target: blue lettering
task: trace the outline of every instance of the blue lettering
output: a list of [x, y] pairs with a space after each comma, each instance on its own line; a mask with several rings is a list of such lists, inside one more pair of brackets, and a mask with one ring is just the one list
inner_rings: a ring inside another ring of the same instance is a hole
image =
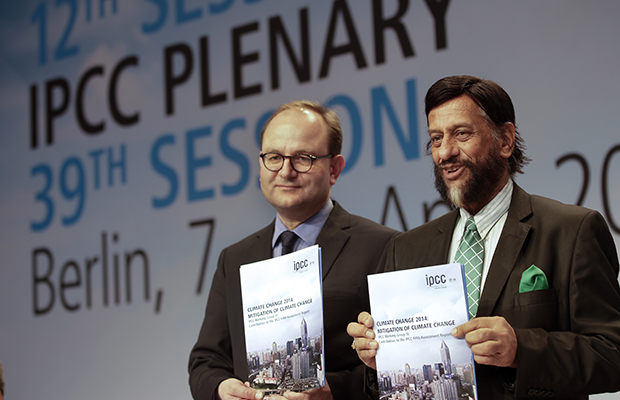
[[234, 0], [224, 0], [219, 3], [213, 3], [209, 4], [209, 10], [210, 14], [219, 14], [224, 12], [227, 11], [234, 2]]
[[160, 198], [153, 197], [152, 202], [152, 206], [155, 208], [163, 208], [168, 206], [174, 202], [178, 193], [178, 178], [175, 170], [160, 160], [160, 150], [163, 146], [170, 145], [174, 145], [175, 139], [171, 133], [163, 136], [156, 140], [152, 147], [150, 156], [153, 169], [168, 180], [170, 188], [167, 196]]
[[249, 162], [245, 155], [234, 148], [229, 144], [229, 139], [231, 132], [235, 129], [245, 129], [245, 120], [241, 119], [235, 119], [226, 124], [223, 129], [220, 139], [220, 147], [224, 156], [237, 164], [241, 170], [241, 175], [237, 183], [233, 185], [222, 184], [222, 191], [224, 195], [234, 195], [242, 191], [246, 187], [249, 180], [250, 170]]
[[211, 127], [208, 126], [187, 131], [186, 136], [187, 188], [187, 194], [189, 202], [205, 199], [210, 199], [214, 197], [214, 188], [209, 188], [198, 190], [196, 187], [196, 171], [197, 169], [211, 166], [211, 157], [207, 156], [199, 158], [196, 157], [194, 144], [198, 139], [212, 135], [211, 134]]
[[184, 0], [176, 0], [176, 19], [177, 25], [179, 25], [202, 17], [202, 9], [195, 9], [188, 12], [185, 11]]
[[35, 199], [45, 205], [46, 212], [41, 221], [31, 222], [31, 231], [41, 231], [47, 228], [51, 222], [54, 214], [54, 204], [52, 200], [49, 196], [49, 191], [52, 186], [53, 175], [50, 166], [46, 164], [39, 164], [32, 168], [30, 175], [33, 177], [36, 175], [43, 175], [44, 179], [44, 186], [42, 190], [36, 194]]
[[[145, 0], [156, 6], [157, 10], [154, 19], [142, 24], [142, 32], [145, 34], [152, 34], [158, 32], [165, 24], [168, 18], [168, 0]], [[185, 0], [174, 0], [174, 5], [175, 21], [177, 25], [180, 25], [203, 18], [203, 10], [200, 6], [189, 10], [186, 9]], [[212, 0], [208, 5], [208, 14], [213, 15], [221, 14], [228, 11], [234, 4], [236, 0], [222, 0], [218, 1]], [[31, 18], [31, 22], [36, 23], [39, 19], [43, 24], [44, 20], [45, 9], [42, 5]], [[104, 15], [104, 3], [111, 0], [100, 0], [100, 9], [101, 19]], [[90, 23], [91, 8], [90, 1], [87, 1], [87, 19]], [[116, 15], [117, 7], [117, 0], [112, 0], [112, 12]], [[245, 0], [244, 4], [251, 4], [260, 2], [263, 0]], [[40, 64], [45, 64], [45, 54], [40, 54]], [[61, 2], [73, 1], [77, 0], [57, 0]]]
[[331, 98], [327, 103], [327, 107], [333, 107], [339, 105], [345, 107], [350, 117], [352, 138], [351, 151], [348, 157], [345, 157], [346, 161], [345, 167], [342, 172], [344, 174], [355, 166], [361, 153], [363, 137], [362, 132], [362, 124], [361, 115], [358, 108], [353, 99], [345, 95], [338, 95]]
[[[273, 113], [277, 110], [273, 109], [266, 112], [260, 116], [256, 124], [255, 133], [255, 137], [256, 143], [259, 149], [262, 150], [260, 139], [261, 132], [263, 127], [267, 121], [273, 114]], [[260, 177], [258, 177], [256, 181], [257, 182], [257, 186], [260, 190]]]
[[[102, 20], [105, 16], [105, 3], [109, 0], [100, 0], [100, 18], [102, 18]], [[116, 15], [118, 7], [117, 6], [117, 0], [111, 0], [112, 4], [111, 6], [112, 8], [112, 14]]]
[[417, 118], [416, 91], [415, 80], [413, 79], [406, 82], [407, 99], [408, 109], [407, 108], [409, 127], [409, 139], [406, 138], [384, 87], [379, 87], [372, 89], [371, 93], [372, 99], [372, 110], [374, 135], [375, 157], [375, 165], [380, 166], [385, 164], [384, 158], [383, 135], [383, 130], [381, 112], [384, 108], [393, 128], [406, 160], [411, 160], [419, 158], [418, 129]]
[[75, 56], [79, 54], [79, 45], [68, 46], [69, 39], [73, 30], [78, 14], [78, 4], [76, 0], [56, 0], [56, 7], [65, 2], [69, 7], [69, 21], [65, 27], [63, 35], [55, 50], [55, 60], [61, 60], [70, 57]]
[[[77, 157], [69, 157], [63, 164], [61, 168], [60, 179], [60, 183], [59, 181], [62, 196], [67, 200], [71, 200], [77, 197], [77, 202], [74, 213], [69, 216], [63, 216], [62, 221], [63, 225], [68, 226], [75, 224], [81, 216], [83, 209], [86, 196], [85, 185], [85, 177], [83, 165]], [[68, 175], [71, 167], [75, 170], [75, 179], [73, 180], [69, 179]], [[70, 181], [74, 181], [74, 185], [69, 185]]]
[[256, 124], [255, 135], [256, 144], [257, 144], [260, 149], [261, 147], [260, 136], [263, 127], [269, 118], [273, 115], [276, 110], [275, 109], [271, 109], [260, 116]]
[[94, 188], [95, 190], [99, 190], [100, 186], [100, 158], [104, 152], [103, 148], [98, 150], [94, 150], [88, 153], [91, 158], [93, 158], [94, 180]]
[[109, 187], [113, 187], [113, 169], [118, 168], [120, 169], [122, 185], [126, 183], [126, 174], [127, 170], [126, 165], [126, 157], [125, 144], [120, 144], [120, 157], [118, 161], [113, 161], [113, 149], [111, 146], [108, 150], [107, 157], [108, 155], [108, 183]]
[[167, 4], [167, 0], [146, 0], [157, 6], [158, 10], [157, 16], [155, 20], [151, 23], [146, 23], [142, 24], [142, 32], [145, 34], [151, 34], [156, 32], [160, 30], [164, 25], [167, 18], [168, 9]]

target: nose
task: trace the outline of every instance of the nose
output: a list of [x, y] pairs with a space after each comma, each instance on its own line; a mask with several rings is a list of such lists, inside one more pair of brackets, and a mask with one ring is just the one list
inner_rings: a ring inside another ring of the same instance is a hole
[[290, 158], [285, 158], [281, 169], [279, 172], [282, 176], [288, 179], [291, 179], [297, 176], [298, 172], [297, 171], [293, 169], [292, 163], [292, 159]]
[[447, 161], [458, 155], [459, 149], [457, 143], [449, 137], [444, 137], [441, 142], [440, 146], [436, 148], [436, 153], [439, 159], [438, 161]]

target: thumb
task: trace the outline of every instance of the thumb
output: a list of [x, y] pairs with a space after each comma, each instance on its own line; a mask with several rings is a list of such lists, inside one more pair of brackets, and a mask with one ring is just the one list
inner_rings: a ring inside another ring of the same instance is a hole
[[462, 329], [462, 325], [460, 325], [452, 329], [451, 334], [452, 336], [456, 338], [460, 338], [464, 337], [464, 330]]

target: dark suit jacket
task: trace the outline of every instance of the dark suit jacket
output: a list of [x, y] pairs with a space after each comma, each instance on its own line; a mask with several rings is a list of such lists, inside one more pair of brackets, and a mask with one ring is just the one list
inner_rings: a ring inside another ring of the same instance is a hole
[[[508, 216], [491, 263], [476, 316], [503, 316], [514, 328], [518, 339], [517, 368], [513, 369], [476, 365], [479, 398], [483, 400], [554, 396], [560, 399], [586, 399], [588, 394], [620, 390], [620, 290], [618, 284], [618, 258], [613, 239], [600, 213], [580, 207], [567, 205], [538, 196], [531, 196], [515, 185]], [[391, 244], [388, 250], [386, 270], [395, 270], [448, 263], [448, 255], [454, 227], [458, 218], [458, 209], [433, 221], [398, 236]], [[543, 270], [549, 282], [549, 289], [519, 294], [520, 275], [533, 264]]]
[[[359, 399], [363, 392], [363, 367], [355, 351], [350, 347], [351, 339], [346, 332], [347, 323], [357, 320], [359, 312], [369, 309], [366, 278], [368, 274], [376, 273], [388, 242], [397, 232], [361, 217], [350, 214], [334, 201], [334, 207], [317, 239], [322, 251], [325, 333], [324, 337], [326, 377], [335, 399]], [[274, 223], [222, 251], [213, 280], [202, 327], [196, 344], [191, 352], [189, 364], [190, 386], [194, 400], [211, 400], [220, 382], [233, 376], [245, 382], [248, 376], [239, 275], [240, 265], [270, 258]]]

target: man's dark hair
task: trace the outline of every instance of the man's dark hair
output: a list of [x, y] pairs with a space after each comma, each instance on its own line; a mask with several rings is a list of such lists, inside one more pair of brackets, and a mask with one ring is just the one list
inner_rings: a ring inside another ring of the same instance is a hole
[[[512, 123], [515, 127], [515, 145], [512, 155], [508, 160], [511, 177], [518, 173], [523, 173], [523, 167], [531, 160], [525, 156], [525, 144], [520, 134], [516, 128], [514, 106], [508, 94], [495, 82], [478, 78], [473, 76], [462, 75], [442, 78], [430, 87], [425, 98], [425, 109], [427, 120], [431, 110], [448, 101], [463, 95], [470, 97], [480, 108], [496, 135], [501, 135], [503, 124]], [[426, 151], [430, 150], [430, 141]]]

